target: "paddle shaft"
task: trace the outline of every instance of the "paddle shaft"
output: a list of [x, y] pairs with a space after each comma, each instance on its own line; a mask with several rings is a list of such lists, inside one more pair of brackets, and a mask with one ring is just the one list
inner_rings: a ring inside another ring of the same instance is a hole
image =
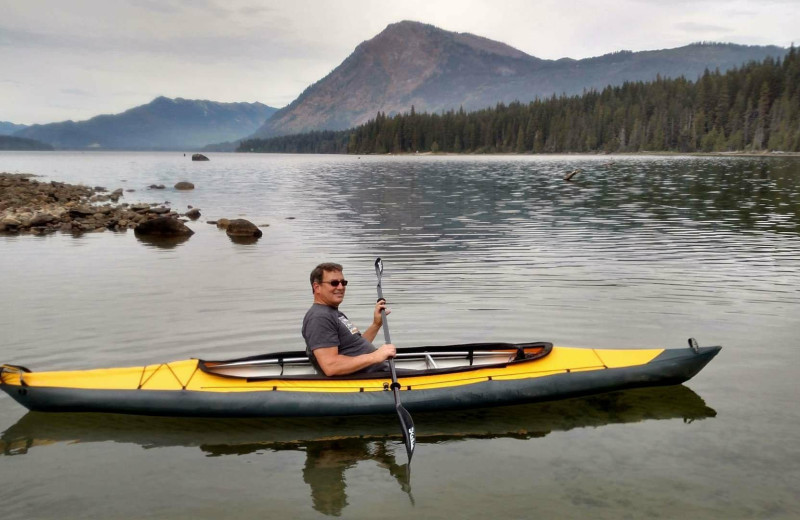
[[[384, 333], [385, 343], [391, 344], [390, 331], [389, 332], [388, 322], [385, 309], [381, 309], [380, 314], [381, 314], [383, 331]], [[394, 360], [394, 356], [388, 359], [392, 377], [392, 388], [394, 389], [396, 397], [399, 398], [398, 392], [399, 386], [397, 382], [396, 372]], [[378, 278], [377, 292], [379, 301], [385, 299], [382, 292], [381, 281], [381, 276], [379, 273]]]
[[[412, 417], [402, 405], [400, 398], [400, 386], [397, 380], [394, 357], [390, 357], [388, 360], [391, 372], [392, 382], [391, 386], [394, 398], [396, 411], [398, 416], [408, 457], [409, 465], [411, 460], [415, 446], [415, 429]], [[377, 291], [379, 300], [385, 300], [382, 291], [381, 283], [383, 267], [381, 259], [377, 258], [375, 262], [375, 266], [378, 283], [377, 284]], [[385, 341], [388, 345], [391, 341], [385, 309], [380, 310]]]

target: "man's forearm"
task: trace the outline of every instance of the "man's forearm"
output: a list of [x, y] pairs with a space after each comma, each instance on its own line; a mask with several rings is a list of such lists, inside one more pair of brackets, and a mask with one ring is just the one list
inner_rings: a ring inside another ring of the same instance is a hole
[[362, 333], [362, 337], [366, 338], [370, 343], [374, 343], [376, 337], [379, 330], [380, 330], [381, 326], [373, 322], [370, 326], [366, 331]]
[[349, 356], [338, 354], [323, 361], [318, 358], [318, 362], [327, 376], [343, 375], [347, 375], [368, 367], [381, 361], [374, 353], [363, 354], [358, 356]]

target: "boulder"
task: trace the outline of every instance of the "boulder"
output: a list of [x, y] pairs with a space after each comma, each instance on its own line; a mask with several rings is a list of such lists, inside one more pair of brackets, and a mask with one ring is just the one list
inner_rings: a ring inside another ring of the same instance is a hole
[[0, 221], [0, 225], [2, 225], [4, 231], [16, 231], [19, 226], [23, 225], [21, 221], [14, 217], [9, 215], [4, 217]]
[[174, 188], [178, 190], [191, 190], [195, 188], [194, 184], [184, 181], [182, 181], [175, 184]]
[[230, 220], [225, 218], [221, 218], [223, 219], [218, 219], [215, 223], [219, 229], [227, 229], [230, 223]]
[[197, 208], [193, 208], [186, 212], [185, 216], [193, 220], [196, 220], [201, 217], [201, 214], [199, 209]]
[[192, 155], [192, 161], [210, 161], [208, 160], [210, 159], [202, 154], [196, 153]]
[[150, 189], [165, 189], [165, 185], [161, 184], [152, 184], [147, 188]]
[[178, 220], [170, 217], [158, 217], [141, 223], [134, 229], [135, 235], [150, 236], [158, 236], [165, 237], [170, 236], [174, 237], [183, 236], [189, 236], [195, 233]]
[[249, 221], [244, 219], [234, 219], [229, 222], [226, 231], [227, 235], [233, 237], [253, 237], [257, 238], [262, 236], [262, 232], [256, 225]]
[[48, 213], [38, 213], [30, 220], [30, 226], [43, 226], [48, 224], [58, 219], [56, 217]]
[[69, 214], [74, 218], [78, 218], [87, 216], [95, 214], [95, 209], [91, 207], [87, 206], [77, 206], [69, 209]]
[[148, 212], [157, 214], [162, 215], [169, 213], [171, 211], [170, 208], [168, 208], [161, 206], [163, 207], [159, 207], [151, 208], [148, 211]]

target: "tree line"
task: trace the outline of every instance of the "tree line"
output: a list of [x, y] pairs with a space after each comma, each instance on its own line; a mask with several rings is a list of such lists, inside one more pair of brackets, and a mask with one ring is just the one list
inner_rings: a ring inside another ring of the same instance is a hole
[[525, 104], [517, 102], [468, 113], [461, 109], [435, 114], [411, 112], [390, 116], [380, 111], [373, 120], [349, 130], [313, 132], [267, 139], [245, 140], [238, 151], [298, 153], [335, 153], [368, 154], [429, 152], [480, 153], [638, 152], [645, 151], [698, 152], [751, 151], [775, 150], [800, 152], [800, 56], [793, 45], [783, 59], [769, 58], [721, 73], [707, 70], [698, 80], [656, 78], [650, 82], [629, 82], [600, 91], [590, 90], [578, 96], [554, 96]]

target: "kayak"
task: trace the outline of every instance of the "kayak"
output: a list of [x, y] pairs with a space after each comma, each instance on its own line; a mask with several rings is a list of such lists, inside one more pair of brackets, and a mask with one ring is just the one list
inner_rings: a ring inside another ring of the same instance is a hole
[[[332, 377], [319, 373], [303, 351], [291, 351], [220, 361], [193, 359], [135, 367], [67, 371], [33, 372], [23, 366], [8, 364], [0, 366], [0, 388], [29, 410], [52, 412], [91, 412], [170, 416], [229, 417], [286, 417], [391, 414], [396, 412], [390, 371]], [[677, 385], [693, 377], [722, 349], [718, 346], [700, 347], [691, 339], [688, 349], [603, 349], [560, 347], [547, 342], [516, 343], [480, 343], [398, 349], [395, 361], [402, 405], [410, 412], [418, 412], [498, 406], [562, 399], [637, 387]]]

